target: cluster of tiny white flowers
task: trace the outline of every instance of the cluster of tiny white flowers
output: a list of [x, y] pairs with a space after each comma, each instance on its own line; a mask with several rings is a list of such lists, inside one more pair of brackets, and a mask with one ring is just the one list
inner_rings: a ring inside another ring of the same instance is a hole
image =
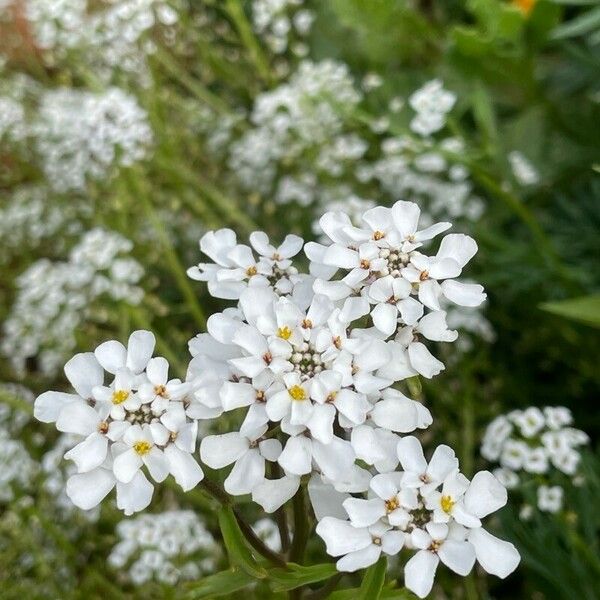
[[252, 5], [252, 14], [253, 28], [273, 53], [277, 55], [283, 54], [289, 49], [295, 56], [302, 57], [306, 56], [308, 52], [308, 47], [302, 40], [309, 35], [315, 18], [314, 12], [303, 7], [303, 0], [253, 0]]
[[0, 237], [2, 241], [2, 250], [0, 254], [0, 263], [6, 262], [25, 247], [29, 249], [36, 249], [43, 241], [52, 239], [53, 246], [52, 251], [58, 253], [64, 251], [66, 242], [74, 236], [81, 233], [82, 223], [78, 218], [89, 212], [89, 205], [82, 202], [73, 201], [66, 206], [59, 206], [49, 201], [47, 188], [41, 186], [21, 186], [14, 191], [3, 208], [0, 208]]
[[18, 383], [2, 382], [0, 385], [0, 399], [5, 395], [17, 400], [18, 402], [23, 404], [23, 408], [9, 404], [10, 403], [0, 402], [0, 428], [4, 429], [13, 435], [18, 435], [30, 420], [30, 416], [25, 407], [29, 404], [32, 408], [35, 397], [34, 393], [24, 386]]
[[30, 485], [38, 470], [38, 465], [32, 458], [29, 453], [22, 440], [13, 437], [8, 428], [0, 424], [0, 502], [9, 502]]
[[[116, 487], [118, 508], [129, 514], [142, 510], [151, 503], [154, 487], [144, 473], [144, 466], [153, 480], [160, 483], [170, 474], [185, 491], [196, 486], [203, 477], [203, 471], [193, 457], [197, 435], [197, 421], [194, 417], [194, 402], [188, 396], [192, 389], [191, 384], [168, 378], [169, 363], [162, 357], [152, 358], [155, 342], [154, 335], [146, 331], [136, 331], [130, 337], [127, 347], [116, 341], [103, 342], [93, 353], [77, 353], [65, 366], [65, 374], [76, 393], [45, 392], [35, 400], [34, 416], [44, 423], [54, 422], [59, 431], [78, 436], [78, 442], [64, 455], [76, 465], [77, 473], [69, 477], [66, 486], [67, 495], [77, 507], [87, 511], [96, 506]], [[104, 381], [107, 373], [110, 381]]]
[[44, 0], [24, 0], [24, 14], [28, 22], [33, 40], [38, 49], [43, 50], [42, 59], [51, 64], [64, 59], [68, 52], [76, 49], [79, 53], [80, 60], [102, 80], [108, 82], [117, 71], [128, 73], [143, 83], [148, 79], [146, 56], [154, 51], [154, 45], [147, 35], [157, 24], [162, 26], [166, 42], [171, 34], [171, 29], [179, 20], [178, 12], [172, 4], [164, 0], [123, 0], [119, 2], [106, 1], [99, 4], [88, 0], [62, 0], [58, 2], [48, 2]]
[[481, 454], [487, 461], [496, 462], [501, 466], [493, 472], [510, 489], [533, 483], [537, 488], [537, 499], [539, 511], [558, 512], [562, 507], [563, 491], [561, 485], [551, 485], [558, 477], [576, 479], [581, 456], [579, 448], [590, 441], [586, 433], [571, 426], [573, 420], [570, 410], [565, 407], [530, 407], [524, 410], [515, 410], [505, 415], [498, 416], [488, 425], [482, 442]]
[[[108, 563], [120, 572], [124, 571], [128, 579], [135, 585], [141, 585], [153, 579], [164, 584], [173, 585], [181, 581], [197, 579], [204, 573], [214, 568], [212, 557], [216, 554], [217, 548], [213, 538], [195, 513], [188, 510], [172, 510], [157, 514], [146, 514], [122, 521], [116, 527], [118, 542], [113, 548], [108, 558]], [[197, 559], [200, 553], [205, 554], [201, 561]]]
[[133, 243], [119, 234], [99, 228], [95, 228], [85, 233], [71, 252], [69, 262], [55, 262], [45, 259], [38, 260], [16, 279], [17, 294], [2, 328], [3, 338], [0, 347], [3, 354], [8, 357], [15, 371], [21, 374], [25, 372], [27, 360], [36, 357], [40, 371], [46, 375], [53, 375], [76, 345], [75, 335], [77, 328], [89, 314], [94, 302], [102, 296], [136, 305], [143, 299], [143, 290], [137, 285], [143, 274], [143, 267], [134, 259], [126, 254], [132, 250]]
[[[459, 334], [448, 329], [441, 302], [472, 308], [485, 300], [482, 286], [455, 280], [478, 249], [473, 238], [457, 233], [444, 236], [434, 257], [423, 254], [423, 246], [452, 225], [442, 222], [420, 230], [418, 206], [401, 200], [389, 208], [376, 206], [365, 211], [353, 224], [345, 213], [328, 212], [319, 220], [325, 243], [310, 242], [304, 246], [312, 274], [301, 274], [291, 261], [302, 249], [303, 239], [291, 234], [277, 248], [262, 231], [250, 234], [250, 246], [238, 243], [235, 233], [227, 229], [207, 232], [200, 240], [200, 248], [213, 262], [190, 268], [190, 277], [206, 282], [213, 296], [237, 301], [237, 305], [209, 317], [206, 331], [188, 342], [192, 357], [184, 381], [168, 382], [165, 359], [151, 359], [150, 332], [134, 332], [127, 349], [117, 342], [105, 342], [92, 353], [76, 355], [64, 369], [78, 395], [49, 392], [37, 398], [34, 413], [39, 420], [56, 423], [58, 429], [88, 437], [65, 455], [76, 463], [79, 472], [68, 480], [67, 493], [78, 507], [96, 506], [116, 484], [118, 506], [130, 513], [147, 507], [154, 489], [140, 469], [144, 464], [157, 482], [171, 472], [186, 491], [199, 483], [203, 473], [192, 457], [194, 443], [174, 452], [182, 433], [168, 413], [175, 403], [186, 427], [194, 427], [195, 442], [198, 419], [215, 419], [234, 410], [244, 421], [235, 429], [201, 437], [200, 460], [214, 470], [232, 466], [224, 482], [225, 491], [234, 496], [247, 494], [267, 512], [274, 512], [297, 493], [303, 480], [309, 480], [308, 491], [318, 523], [317, 529], [331, 555], [347, 555], [337, 562], [340, 570], [354, 570], [374, 564], [382, 551], [395, 555], [404, 546], [418, 551], [405, 568], [406, 586], [422, 597], [430, 591], [439, 559], [459, 574], [467, 575], [476, 560], [488, 571], [505, 578], [520, 562], [516, 548], [483, 530], [480, 519], [506, 504], [506, 489], [490, 472], [479, 472], [470, 483], [460, 472], [452, 449], [441, 445], [428, 465], [418, 439], [403, 436], [433, 423], [428, 409], [393, 386], [418, 374], [433, 378], [445, 365], [430, 353], [428, 342], [454, 342]], [[104, 369], [116, 377], [109, 387], [103, 387]]]
[[523, 186], [529, 186], [539, 184], [539, 173], [533, 164], [520, 152], [516, 151], [511, 151], [508, 156], [509, 163], [511, 167], [513, 175], [518, 183]]
[[444, 88], [442, 81], [437, 79], [429, 82], [410, 96], [409, 101], [410, 105], [416, 113], [410, 124], [410, 128], [416, 133], [420, 135], [427, 136], [438, 131], [444, 127], [446, 123], [446, 116], [452, 109], [456, 101], [456, 96]]
[[88, 179], [101, 180], [111, 175], [113, 166], [130, 166], [146, 156], [152, 140], [152, 132], [147, 120], [147, 115], [135, 98], [115, 87], [98, 94], [87, 91], [63, 88], [45, 92], [42, 96], [36, 120], [31, 127], [42, 168], [51, 187], [57, 191], [84, 190]]
[[[257, 96], [250, 118], [253, 127], [231, 145], [228, 165], [243, 187], [263, 193], [271, 193], [282, 201], [291, 200], [289, 192], [275, 190], [278, 163], [293, 163], [310, 148], [321, 149], [322, 154], [337, 145], [337, 157], [349, 150], [348, 160], [355, 159], [357, 150], [356, 141], [346, 137], [341, 138], [344, 114], [348, 114], [361, 98], [354, 85], [347, 66], [329, 59], [316, 63], [306, 60], [301, 62], [289, 81], [270, 91]], [[281, 185], [289, 185], [294, 182], [291, 177]], [[326, 162], [324, 154], [321, 160]]]

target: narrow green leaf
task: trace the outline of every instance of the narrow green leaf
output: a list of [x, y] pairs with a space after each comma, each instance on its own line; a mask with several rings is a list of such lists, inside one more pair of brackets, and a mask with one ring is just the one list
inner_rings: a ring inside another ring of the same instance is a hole
[[261, 580], [267, 576], [266, 570], [257, 564], [248, 546], [240, 529], [235, 516], [231, 507], [227, 506], [220, 509], [218, 513], [218, 519], [224, 542], [230, 561], [232, 567], [239, 566], [244, 572], [253, 577]]
[[581, 322], [593, 327], [600, 328], [600, 294], [559, 301], [540, 304], [541, 309], [560, 316], [566, 318]]
[[600, 6], [597, 6], [580, 15], [556, 28], [552, 35], [552, 39], [565, 39], [587, 34], [588, 33], [596, 31], [600, 26]]
[[381, 556], [375, 564], [368, 568], [361, 584], [357, 597], [360, 600], [379, 600], [385, 580], [386, 569], [387, 565], [387, 560], [385, 556]]
[[497, 131], [495, 115], [493, 104], [490, 95], [484, 85], [479, 81], [477, 81], [475, 87], [472, 98], [473, 109], [476, 122], [484, 137], [489, 147], [493, 148], [497, 139]]
[[304, 585], [321, 581], [329, 578], [337, 573], [335, 565], [331, 563], [326, 563], [308, 566], [303, 566], [292, 563], [288, 563], [288, 570], [278, 568], [269, 570], [269, 577], [274, 581], [273, 590], [276, 592], [291, 590]]
[[212, 598], [226, 595], [240, 590], [251, 584], [256, 578], [235, 567], [228, 570], [220, 572], [202, 579], [185, 587], [189, 590], [184, 596], [185, 600], [199, 600], [205, 598]]

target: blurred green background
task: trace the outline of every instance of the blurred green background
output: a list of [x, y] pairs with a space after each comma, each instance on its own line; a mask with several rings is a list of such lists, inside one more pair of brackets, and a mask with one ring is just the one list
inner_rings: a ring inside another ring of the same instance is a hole
[[[454, 230], [471, 234], [481, 247], [468, 275], [485, 286], [489, 299], [477, 319], [464, 318], [465, 346], [445, 353], [446, 372], [424, 386], [423, 397], [435, 418], [423, 441], [455, 446], [467, 475], [487, 465], [478, 452], [482, 433], [494, 416], [529, 406], [566, 406], [573, 412], [575, 425], [592, 437], [582, 463], [585, 485], [567, 489], [564, 510], [554, 515], [539, 512], [524, 522], [516, 502], [503, 511], [495, 529], [513, 540], [523, 554], [523, 566], [504, 583], [477, 573], [465, 582], [442, 575], [433, 595], [437, 598], [599, 598], [600, 559], [598, 547], [600, 463], [594, 452], [599, 435], [600, 213], [600, 3], [595, 0], [475, 0], [459, 1], [397, 0], [255, 1], [129, 0], [0, 0], [0, 310], [1, 332], [0, 391], [0, 598], [182, 598], [189, 588], [155, 581], [135, 586], [126, 570], [107, 563], [120, 514], [108, 504], [92, 520], [59, 504], [61, 461], [50, 461], [57, 437], [31, 419], [32, 398], [43, 390], [65, 388], [61, 365], [75, 352], [88, 350], [104, 339], [125, 339], [135, 327], [157, 331], [158, 349], [182, 376], [187, 362], [187, 340], [205, 327], [206, 317], [223, 306], [184, 273], [199, 260], [198, 239], [207, 229], [231, 226], [242, 240], [259, 227], [278, 240], [291, 231], [315, 240], [315, 219], [331, 206], [350, 211], [362, 201], [388, 205], [401, 198], [416, 200], [432, 218], [454, 221]], [[440, 130], [428, 137], [412, 130], [411, 94], [435, 78], [457, 98]], [[209, 516], [213, 508], [200, 492], [185, 495], [165, 488], [156, 494], [150, 512], [189, 507]], [[242, 596], [279, 597], [265, 585]], [[205, 525], [216, 539], [220, 534], [209, 518]], [[424, 165], [433, 153], [442, 168]], [[217, 553], [211, 559], [225, 569], [226, 559]], [[243, 507], [253, 519], [261, 516], [249, 505]], [[311, 552], [322, 552], [317, 539]]]

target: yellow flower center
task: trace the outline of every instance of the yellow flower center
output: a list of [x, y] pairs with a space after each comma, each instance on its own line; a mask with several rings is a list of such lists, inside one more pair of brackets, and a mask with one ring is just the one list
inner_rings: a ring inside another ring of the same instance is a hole
[[332, 391], [334, 392], [330, 392], [326, 398], [326, 402], [329, 403], [330, 403], [334, 402], [336, 398], [338, 393], [337, 391]]
[[455, 505], [455, 501], [450, 497], [452, 496], [445, 495], [447, 496], [442, 496], [441, 501], [441, 505], [442, 509], [445, 513], [450, 514], [454, 505]]
[[115, 390], [112, 395], [112, 403], [116, 405], [119, 405], [126, 401], [129, 396], [130, 392], [126, 390]]
[[525, 14], [529, 14], [532, 10], [535, 5], [536, 0], [513, 0], [512, 4], [521, 10]]
[[251, 277], [257, 274], [257, 270], [256, 266], [249, 266], [246, 271], [246, 275], [249, 277]]
[[297, 401], [301, 401], [306, 399], [306, 395], [305, 391], [302, 387], [298, 385], [293, 385], [288, 391], [293, 400]]
[[144, 440], [145, 441], [140, 441], [136, 442], [133, 444], [133, 448], [138, 455], [142, 456], [146, 454], [151, 450], [152, 446], [153, 445], [149, 442]]
[[420, 273], [419, 279], [421, 282], [427, 280], [429, 276], [429, 272], [426, 270], [425, 270]]
[[386, 511], [388, 514], [394, 511], [395, 510], [399, 507], [399, 503], [396, 497], [392, 497], [392, 498], [385, 501], [385, 507]]
[[376, 241], [378, 241], [384, 238], [386, 234], [378, 230], [373, 233], [373, 239]]
[[277, 332], [277, 336], [282, 339], [287, 340], [291, 337], [292, 333], [292, 330], [287, 326], [282, 327], [278, 328]]

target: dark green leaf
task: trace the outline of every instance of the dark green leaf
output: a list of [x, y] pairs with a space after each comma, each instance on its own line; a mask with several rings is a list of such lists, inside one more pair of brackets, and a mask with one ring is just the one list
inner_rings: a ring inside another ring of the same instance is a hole
[[255, 578], [234, 566], [232, 569], [220, 572], [204, 578], [198, 582], [186, 586], [189, 591], [183, 596], [187, 600], [199, 600], [205, 598], [212, 598], [221, 596], [238, 591], [246, 587], [256, 580]]
[[381, 556], [375, 564], [368, 568], [359, 589], [358, 598], [360, 600], [378, 600], [384, 585], [387, 564], [387, 560], [385, 556]]
[[564, 39], [583, 35], [597, 31], [600, 27], [600, 6], [598, 6], [561, 25], [555, 29], [552, 35], [552, 39]]
[[600, 328], [600, 295], [592, 295], [583, 297], [561, 301], [544, 303], [539, 307], [543, 310], [563, 317], [581, 322], [594, 327]]
[[277, 592], [291, 590], [304, 585], [321, 581], [329, 578], [337, 573], [335, 565], [331, 563], [327, 563], [308, 566], [303, 566], [292, 563], [288, 563], [288, 570], [278, 568], [269, 570], [269, 577], [274, 581], [273, 590]]
[[218, 518], [224, 542], [230, 561], [232, 567], [238, 566], [247, 574], [255, 578], [261, 579], [267, 577], [267, 572], [257, 564], [250, 550], [240, 529], [235, 516], [231, 507], [222, 507], [218, 513]]

